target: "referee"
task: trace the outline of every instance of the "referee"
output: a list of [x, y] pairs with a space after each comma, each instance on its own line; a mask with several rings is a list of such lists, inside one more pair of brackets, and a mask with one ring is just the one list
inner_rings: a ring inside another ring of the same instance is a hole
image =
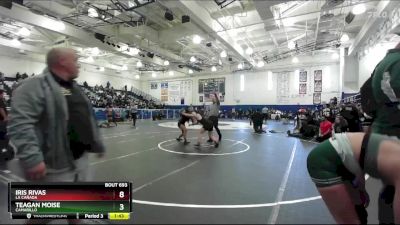
[[[212, 96], [212, 100], [213, 104], [210, 107], [209, 116], [209, 120], [212, 121], [214, 127], [218, 135], [219, 139], [220, 142], [222, 137], [222, 136], [220, 131], [218, 127], [218, 122], [220, 106], [220, 102], [217, 93], [214, 93], [210, 96]], [[209, 142], [213, 142], [210, 138], [208, 141]]]

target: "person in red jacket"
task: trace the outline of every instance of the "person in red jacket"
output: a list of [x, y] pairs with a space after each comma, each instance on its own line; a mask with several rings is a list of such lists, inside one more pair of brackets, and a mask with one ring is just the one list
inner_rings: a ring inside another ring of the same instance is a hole
[[321, 142], [330, 138], [332, 134], [333, 125], [328, 119], [325, 115], [324, 118], [324, 119], [320, 124], [319, 134], [317, 138], [315, 139], [319, 142]]

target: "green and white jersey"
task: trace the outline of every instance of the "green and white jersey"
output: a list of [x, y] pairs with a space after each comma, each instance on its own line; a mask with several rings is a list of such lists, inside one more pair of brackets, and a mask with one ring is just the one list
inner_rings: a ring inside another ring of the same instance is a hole
[[400, 101], [400, 49], [393, 49], [388, 51], [387, 55], [385, 57], [378, 65], [375, 70], [372, 81], [372, 85], [373, 95], [379, 106], [377, 110], [376, 117], [372, 125], [372, 132], [377, 133], [400, 137], [400, 109], [398, 104], [389, 105], [391, 103]]

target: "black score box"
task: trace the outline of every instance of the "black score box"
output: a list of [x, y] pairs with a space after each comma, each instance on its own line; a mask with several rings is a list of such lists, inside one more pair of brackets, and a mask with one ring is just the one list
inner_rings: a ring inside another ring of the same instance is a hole
[[30, 219], [34, 220], [39, 219], [49, 219], [53, 220], [64, 219], [75, 219], [79, 218], [79, 214], [75, 213], [59, 213], [55, 214], [47, 213], [12, 213], [11, 216], [12, 219]]
[[76, 219], [85, 220], [98, 219], [119, 220], [129, 220], [130, 218], [130, 213], [127, 213], [115, 212], [113, 213], [60, 213], [54, 214], [46, 213], [12, 213], [11, 216], [12, 219], [30, 219], [34, 220], [38, 219], [48, 219], [52, 220], [65, 219]]

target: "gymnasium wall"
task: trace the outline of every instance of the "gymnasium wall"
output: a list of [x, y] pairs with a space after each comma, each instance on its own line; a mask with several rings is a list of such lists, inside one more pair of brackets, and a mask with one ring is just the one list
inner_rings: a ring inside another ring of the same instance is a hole
[[370, 77], [376, 65], [383, 59], [387, 52], [387, 50], [394, 48], [396, 45], [396, 43], [386, 43], [384, 44], [379, 44], [370, 49], [365, 56], [361, 57], [359, 61], [359, 75], [358, 84], [360, 88], [364, 82]]
[[[244, 72], [232, 74], [212, 75], [173, 79], [168, 79], [142, 82], [142, 89], [157, 98], [161, 98], [161, 83], [167, 83], [179, 81], [186, 81], [192, 83], [192, 91], [186, 95], [182, 95], [185, 100], [185, 105], [191, 104], [198, 105], [204, 104], [199, 101], [198, 85], [199, 79], [216, 78], [225, 78], [225, 98], [222, 105], [313, 105], [314, 81], [314, 70], [322, 70], [322, 83], [321, 102], [329, 102], [330, 98], [335, 97], [339, 97], [341, 94], [339, 90], [339, 63], [332, 63], [324, 66], [312, 66], [296, 67], [289, 69], [272, 70], [272, 88], [268, 89], [268, 71]], [[299, 94], [299, 70], [303, 70], [307, 72], [306, 92], [306, 94]], [[286, 82], [285, 86], [286, 90], [283, 94], [278, 92], [282, 85], [278, 89], [278, 83]], [[244, 91], [240, 91], [240, 75], [244, 74]], [[180, 105], [180, 102], [166, 102], [170, 105]], [[157, 89], [151, 89], [151, 85], [157, 83]], [[288, 78], [282, 80], [282, 74]]]

